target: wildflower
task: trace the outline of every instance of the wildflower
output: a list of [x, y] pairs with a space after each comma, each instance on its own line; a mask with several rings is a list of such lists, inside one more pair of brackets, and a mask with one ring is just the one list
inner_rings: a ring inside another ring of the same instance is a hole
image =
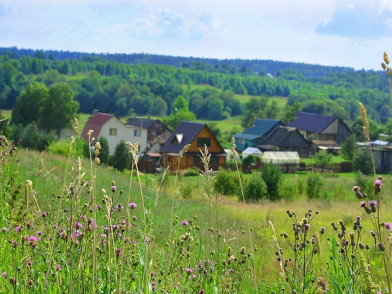
[[16, 283], [16, 278], [12, 277], [11, 276], [9, 280], [11, 285], [15, 285]]
[[112, 186], [111, 187], [111, 191], [114, 193], [116, 190], [116, 186], [114, 185]]
[[6, 272], [2, 272], [2, 274], [3, 278], [7, 278], [7, 273]]
[[15, 240], [11, 242], [12, 246], [15, 248], [16, 248], [18, 244]]
[[122, 256], [122, 249], [116, 249], [115, 252], [116, 256]]
[[354, 185], [353, 190], [355, 193], [358, 199], [362, 199], [363, 198], [363, 194], [361, 193], [360, 188], [359, 186], [355, 186]]
[[35, 235], [31, 235], [33, 236], [28, 237], [28, 241], [33, 242], [37, 240], [38, 239]]
[[307, 223], [306, 225], [305, 223], [305, 230], [309, 230], [310, 226], [311, 225]]
[[380, 241], [377, 245], [380, 251], [384, 251], [385, 249], [385, 248], [381, 242]]
[[392, 224], [390, 223], [385, 223], [385, 227], [387, 230], [391, 230], [392, 228]]
[[379, 177], [378, 179], [376, 179], [374, 183], [375, 193], [377, 193], [381, 192], [382, 186], [383, 186], [382, 181]]
[[187, 220], [183, 220], [181, 223], [182, 226], [187, 226], [188, 225], [188, 221]]
[[22, 227], [21, 226], [17, 226], [14, 230], [16, 231], [14, 232], [18, 232], [22, 230]]
[[361, 207], [365, 207], [367, 203], [365, 201], [361, 201], [360, 205]]
[[82, 228], [82, 224], [79, 222], [78, 221], [75, 225], [75, 226], [77, 229], [81, 229]]
[[56, 271], [61, 271], [62, 269], [61, 265], [60, 264], [56, 264], [55, 268], [56, 266]]
[[186, 268], [185, 271], [189, 274], [193, 273], [195, 271], [191, 268]]
[[203, 290], [202, 288], [199, 292], [199, 294], [204, 294], [205, 292], [204, 288]]
[[41, 216], [43, 217], [41, 218], [45, 218], [49, 215], [45, 212], [42, 212]]
[[36, 233], [39, 237], [40, 235], [41, 237], [42, 233], [41, 231], [37, 231]]
[[323, 234], [324, 234], [324, 233], [326, 229], [325, 227], [322, 227], [320, 233]]
[[376, 208], [377, 202], [373, 200], [369, 202], [370, 207], [371, 211], [371, 212], [375, 213], [376, 212]]
[[135, 203], [131, 203], [128, 205], [131, 209], [135, 209], [137, 206], [137, 204]]
[[8, 228], [4, 227], [2, 228], [2, 232], [8, 232], [10, 230]]

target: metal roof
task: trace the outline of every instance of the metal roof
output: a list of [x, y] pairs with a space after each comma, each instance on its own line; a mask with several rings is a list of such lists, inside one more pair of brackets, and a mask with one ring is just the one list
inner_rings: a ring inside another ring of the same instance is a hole
[[321, 133], [333, 122], [337, 119], [339, 119], [337, 117], [327, 116], [319, 114], [303, 112], [299, 112], [296, 116], [297, 118], [293, 121], [288, 124], [289, 127], [294, 127], [300, 130], [308, 131], [310, 132]]

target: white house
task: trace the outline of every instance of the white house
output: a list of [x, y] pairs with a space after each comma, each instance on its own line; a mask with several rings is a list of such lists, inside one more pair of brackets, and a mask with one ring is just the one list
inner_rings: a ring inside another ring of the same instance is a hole
[[109, 154], [113, 156], [115, 148], [123, 139], [124, 142], [139, 143], [139, 152], [143, 152], [147, 146], [147, 129], [142, 127], [128, 125], [124, 125], [118, 118], [111, 114], [101, 113], [97, 113], [87, 121], [82, 133], [82, 137], [88, 142], [88, 136], [87, 134], [89, 130], [93, 130], [91, 137], [94, 137], [97, 141], [101, 136], [107, 139], [109, 147]]

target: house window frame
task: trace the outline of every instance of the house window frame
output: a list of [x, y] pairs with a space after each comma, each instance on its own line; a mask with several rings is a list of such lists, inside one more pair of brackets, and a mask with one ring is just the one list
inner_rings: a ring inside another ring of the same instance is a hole
[[109, 135], [112, 136], [117, 136], [117, 132], [118, 134], [117, 129], [118, 128], [110, 128], [109, 131]]
[[211, 145], [211, 138], [202, 137], [198, 137], [200, 138], [197, 138], [197, 147], [203, 147], [205, 146], [210, 147]]
[[141, 130], [139, 129], [135, 129], [134, 132], [134, 137], [141, 137]]

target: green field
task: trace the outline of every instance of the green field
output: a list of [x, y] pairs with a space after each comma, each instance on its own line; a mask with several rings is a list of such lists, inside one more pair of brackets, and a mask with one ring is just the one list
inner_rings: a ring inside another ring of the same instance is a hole
[[[319, 199], [308, 199], [306, 195], [306, 183], [309, 173], [284, 174], [284, 187], [297, 187], [289, 198], [276, 201], [262, 200], [258, 203], [242, 203], [240, 195], [224, 196], [207, 189], [209, 176], [203, 181], [202, 176], [169, 175], [162, 186], [158, 185], [162, 175], [138, 174], [134, 172], [130, 186], [130, 172], [121, 173], [106, 167], [93, 165], [87, 160], [83, 159], [79, 168], [76, 158], [70, 158], [68, 166], [66, 158], [42, 153], [21, 150], [16, 154], [18, 161], [14, 167], [9, 160], [9, 169], [2, 169], [2, 174], [13, 178], [11, 188], [2, 183], [2, 201], [1, 226], [7, 228], [0, 241], [1, 271], [8, 273], [8, 278], [22, 266], [23, 275], [18, 275], [17, 284], [3, 283], [0, 287], [5, 294], [15, 287], [17, 292], [30, 280], [34, 281], [31, 291], [38, 293], [44, 292], [45, 284], [50, 288], [49, 293], [63, 292], [73, 278], [76, 291], [92, 291], [92, 287], [106, 291], [118, 289], [120, 274], [123, 280], [122, 286], [137, 291], [155, 286], [159, 289], [177, 293], [196, 293], [202, 288], [208, 293], [214, 293], [214, 287], [218, 287], [218, 293], [254, 293], [257, 286], [257, 293], [276, 293], [281, 279], [281, 270], [275, 252], [278, 248], [283, 248], [285, 258], [295, 258], [287, 240], [293, 241], [292, 222], [285, 211], [296, 212], [298, 223], [309, 209], [317, 216], [312, 220], [308, 235], [317, 234], [320, 239], [319, 250], [310, 263], [315, 276], [323, 276], [331, 290], [334, 286], [332, 280], [346, 273], [331, 269], [327, 274], [323, 272], [332, 253], [331, 240], [338, 237], [330, 225], [343, 220], [347, 227], [347, 235], [353, 231], [352, 225], [358, 215], [362, 217], [363, 232], [360, 241], [373, 247], [368, 253], [372, 265], [372, 277], [381, 287], [386, 285], [380, 256], [372, 244], [370, 232], [372, 228], [371, 219], [360, 206], [352, 191], [355, 181], [355, 174], [323, 174], [323, 184]], [[119, 224], [126, 216], [125, 210], [111, 213], [104, 208], [112, 201], [125, 207], [133, 201], [138, 207], [130, 212], [137, 217], [130, 232], [121, 231], [139, 242], [144, 234], [154, 241], [148, 246], [136, 245], [125, 247], [114, 230], [105, 246], [99, 236], [95, 264], [93, 260], [95, 252], [90, 250], [94, 238], [87, 222], [79, 217], [84, 214], [90, 219], [96, 220], [100, 230], [109, 224]], [[74, 231], [73, 227], [78, 221], [89, 238], [77, 239], [78, 243], [73, 243], [72, 239], [57, 237], [52, 241], [48, 238], [54, 233], [52, 226], [58, 224], [70, 235]], [[391, 204], [391, 175], [385, 175], [382, 197], [382, 217], [387, 221], [392, 219]], [[210, 260], [215, 269], [214, 273], [188, 278], [187, 268], [195, 269], [197, 263], [205, 259]], [[251, 255], [244, 264], [233, 261], [232, 267], [227, 267], [228, 251], [240, 260], [242, 247]], [[181, 239], [186, 232], [194, 238], [187, 247], [182, 247], [181, 243], [168, 247], [168, 241], [173, 237]], [[37, 235], [37, 230], [43, 232], [35, 248], [30, 242], [23, 245], [23, 236]], [[12, 196], [11, 206], [14, 210], [27, 212], [27, 214], [12, 214], [4, 204], [6, 195]], [[97, 205], [102, 206], [95, 218], [93, 209], [83, 209], [90, 206], [93, 201], [92, 195], [96, 195]], [[356, 273], [358, 293], [365, 293], [361, 275]], [[13, 230], [19, 225], [28, 226], [32, 220], [35, 229], [24, 229], [21, 234]], [[121, 266], [122, 256], [133, 264]], [[19, 245], [8, 254], [14, 239]], [[179, 223], [183, 221], [192, 222], [191, 226], [184, 227]], [[72, 186], [76, 194], [63, 193]], [[166, 266], [172, 267], [172, 274], [166, 275]], [[326, 228], [326, 235], [320, 236], [321, 226]], [[111, 193], [112, 181], [115, 181], [116, 191]], [[32, 181], [31, 190], [25, 184], [28, 179]], [[79, 191], [77, 185], [85, 185], [83, 181], [89, 184]], [[49, 217], [42, 219], [42, 212], [49, 212]], [[52, 267], [48, 262], [52, 253], [54, 257]], [[289, 235], [288, 240], [279, 235], [284, 232]], [[24, 269], [26, 260], [34, 264]], [[339, 255], [335, 260], [343, 262], [345, 258]], [[227, 277], [228, 270], [234, 271], [234, 276]], [[244, 183], [248, 181], [251, 175], [244, 175]], [[140, 283], [135, 284], [132, 278], [137, 276]], [[53, 273], [49, 279], [45, 274], [48, 270]], [[175, 223], [170, 225], [172, 210]], [[82, 259], [91, 260], [85, 264], [80, 264]], [[91, 182], [91, 169], [96, 178]], [[41, 158], [43, 162], [43, 169], [39, 172]], [[157, 279], [149, 277], [153, 270]], [[97, 284], [90, 282], [94, 274]], [[190, 188], [191, 193], [185, 195], [186, 188]], [[81, 270], [86, 279], [78, 275]], [[132, 272], [131, 276], [125, 276], [125, 272]], [[345, 282], [339, 279], [340, 288]], [[96, 268], [96, 273], [91, 272], [90, 268]], [[127, 247], [127, 251], [115, 251]], [[257, 247], [257, 252], [252, 250], [253, 245]], [[293, 289], [287, 284], [284, 289]], [[146, 210], [143, 214], [143, 200]], [[58, 264], [62, 270], [55, 270]], [[74, 269], [79, 263], [79, 270]]]

